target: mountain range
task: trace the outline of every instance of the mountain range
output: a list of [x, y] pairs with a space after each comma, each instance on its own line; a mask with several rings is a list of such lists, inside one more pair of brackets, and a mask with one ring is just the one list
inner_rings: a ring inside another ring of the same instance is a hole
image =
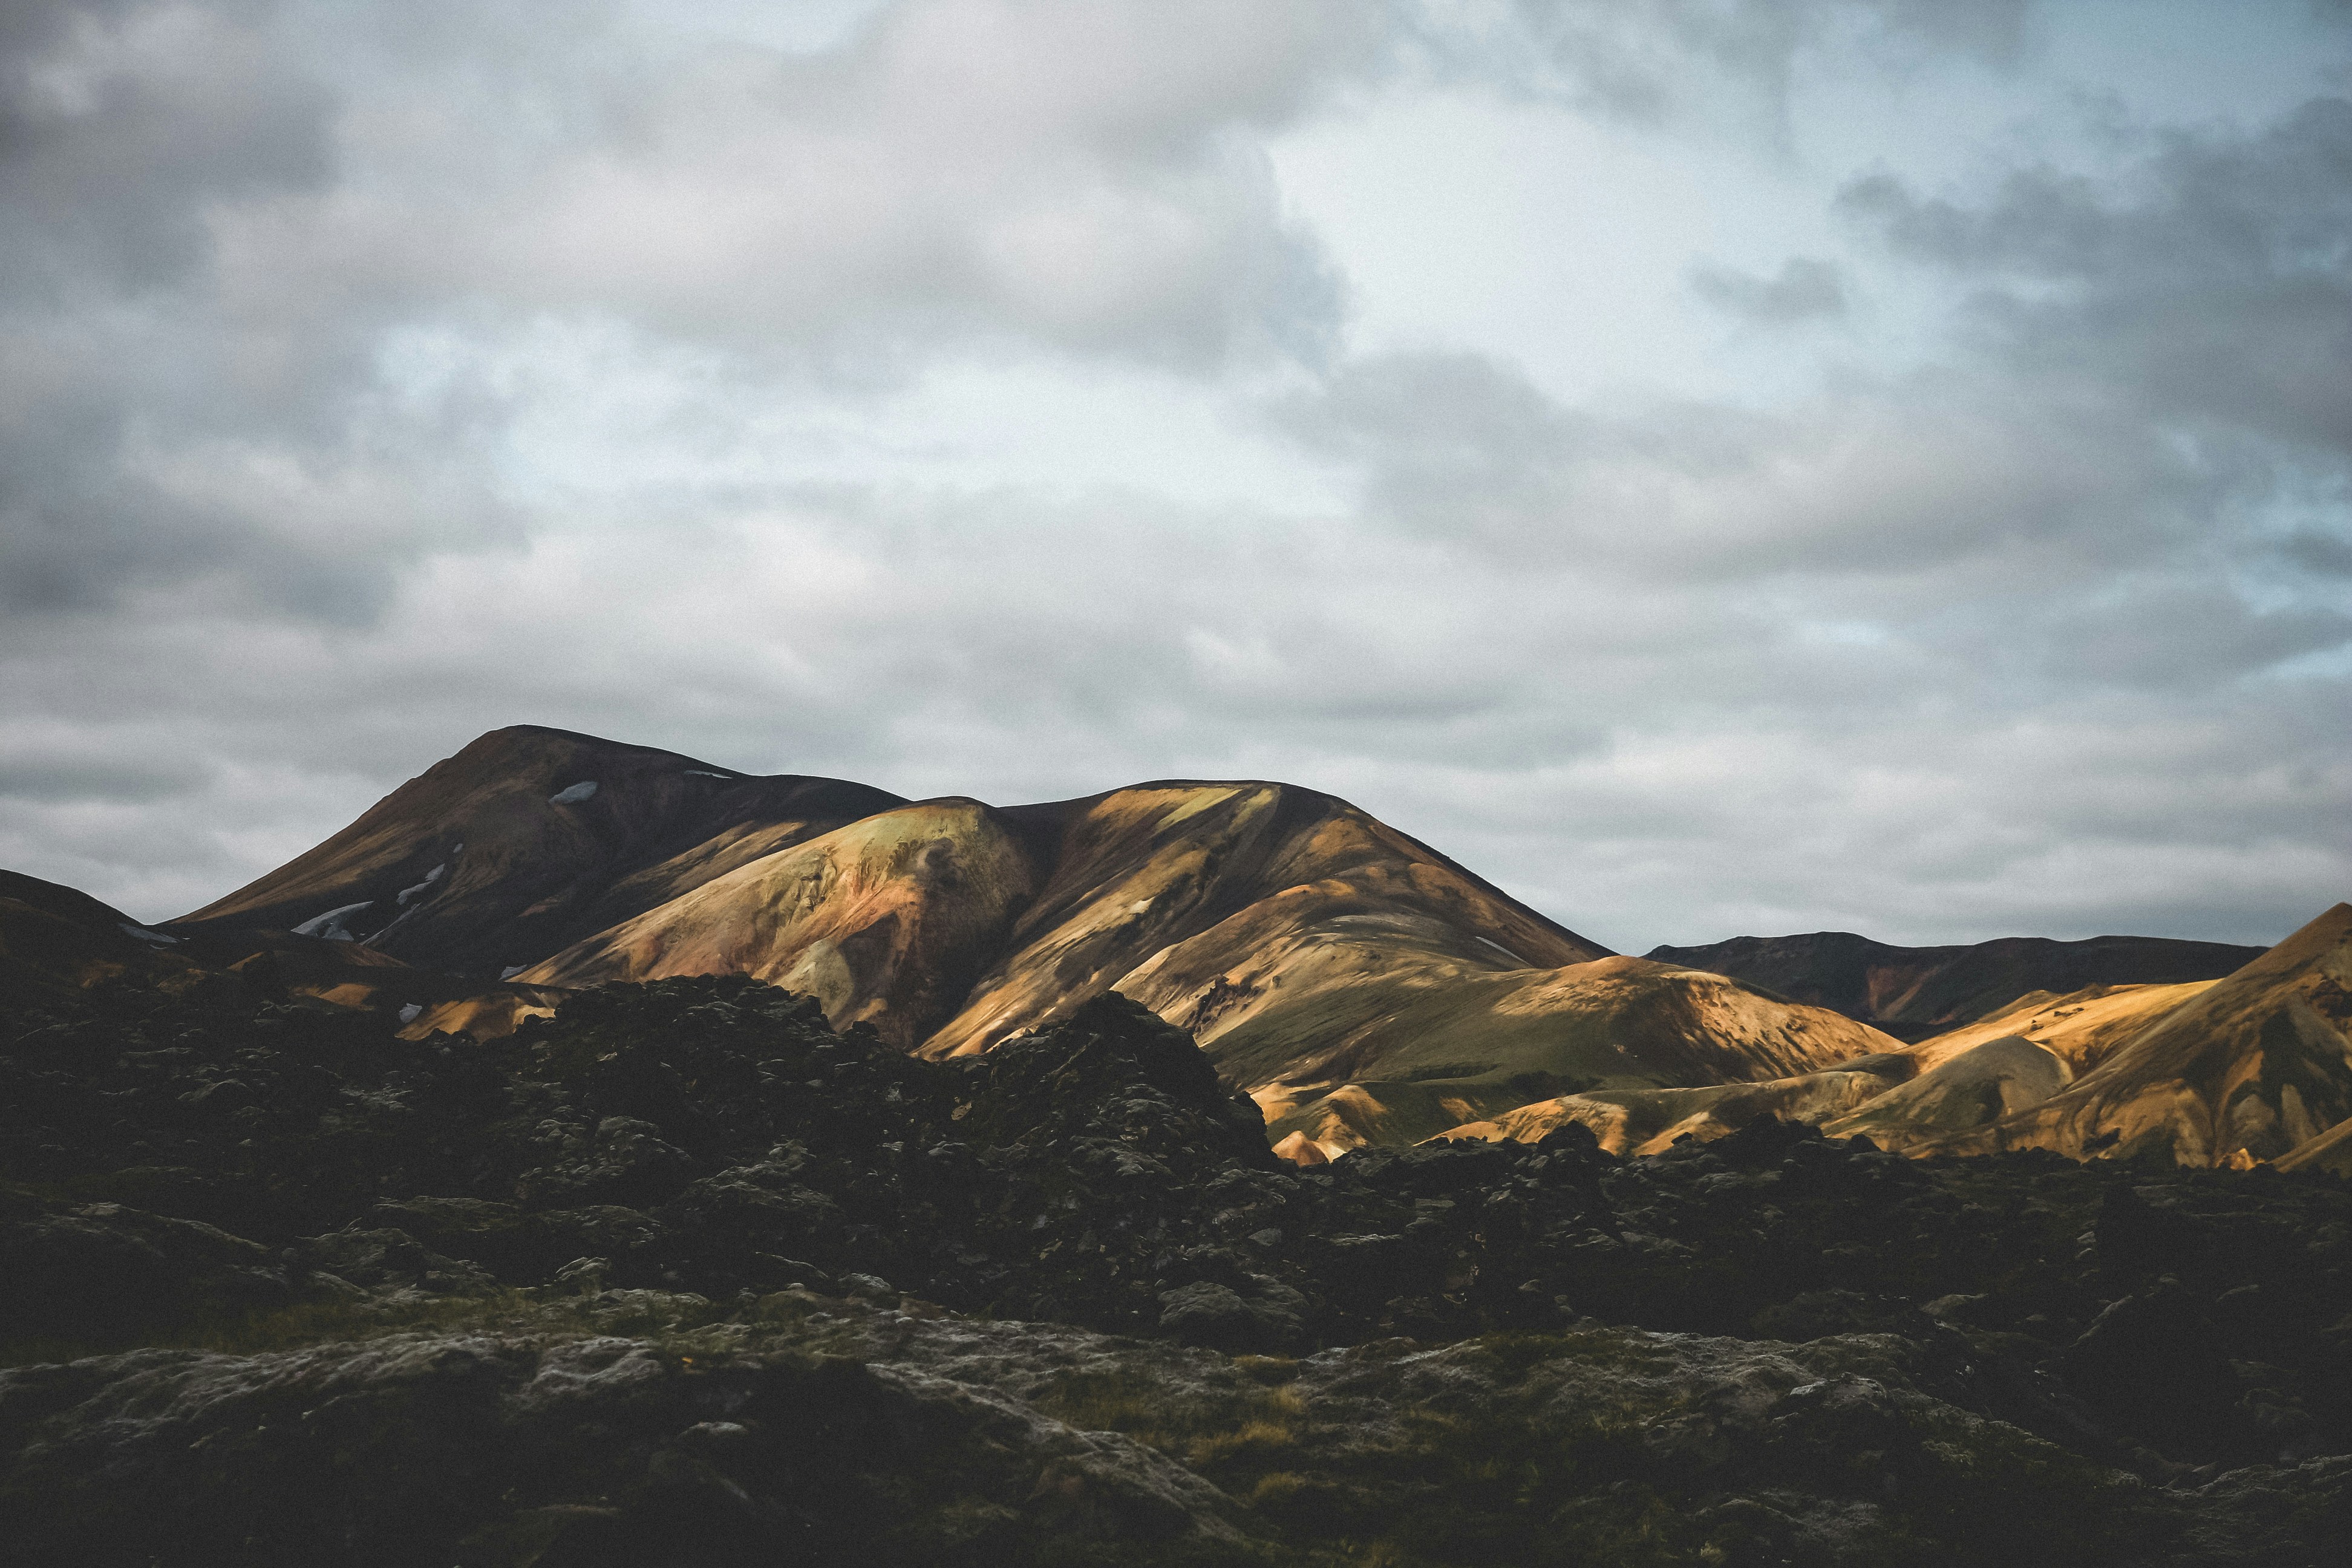
[[747, 774], [676, 753], [530, 725], [491, 731], [407, 783], [307, 854], [181, 919], [144, 927], [89, 898], [15, 876], [0, 892], [0, 973], [51, 988], [135, 974], [184, 984], [215, 973], [399, 1015], [407, 1035], [500, 1036], [591, 985], [737, 974], [814, 997], [835, 1028], [866, 1027], [890, 1047], [934, 1059], [976, 1056], [1118, 992], [1192, 1035], [1224, 1079], [1255, 1099], [1282, 1152], [1303, 1163], [1436, 1137], [1533, 1139], [1573, 1121], [1621, 1152], [1719, 1137], [1767, 1114], [1923, 1154], [2042, 1146], [2079, 1157], [2159, 1152], [2191, 1165], [2285, 1160], [2352, 1116], [2345, 994], [2352, 912], [2340, 905], [2274, 950], [2127, 936], [1905, 949], [1835, 931], [1617, 954], [1525, 906], [1451, 859], [1332, 795], [1275, 782], [1156, 781], [1070, 801], [999, 807], [961, 796], [913, 801], [847, 780]]
[[488, 734], [284, 868], [179, 921], [145, 923], [72, 889], [0, 871], [0, 1565], [347, 1563], [373, 1568], [585, 1568], [611, 1564], [1461, 1568], [1471, 1563], [2314, 1565], [2340, 1559], [2352, 1499], [2352, 906], [2339, 905], [2268, 951], [2126, 937], [1903, 951], [1840, 932], [1614, 954], [1334, 796], [1275, 783], [1164, 781], [1038, 806], [902, 798], [841, 780], [751, 777], [667, 752], [527, 727]]

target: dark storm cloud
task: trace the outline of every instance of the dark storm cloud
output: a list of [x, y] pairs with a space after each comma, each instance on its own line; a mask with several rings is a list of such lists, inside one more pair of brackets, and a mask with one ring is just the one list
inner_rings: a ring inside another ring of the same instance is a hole
[[2352, 540], [2338, 535], [2305, 531], [2293, 534], [2282, 547], [2282, 552], [2296, 566], [2317, 576], [2334, 578], [2352, 578]]

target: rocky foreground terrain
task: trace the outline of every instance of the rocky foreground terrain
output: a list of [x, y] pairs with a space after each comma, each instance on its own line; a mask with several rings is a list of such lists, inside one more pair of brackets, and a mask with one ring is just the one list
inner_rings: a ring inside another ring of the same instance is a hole
[[583, 992], [504, 1039], [399, 1038], [394, 1018], [270, 990], [267, 973], [162, 990], [124, 983], [37, 998], [0, 1023], [0, 1561], [15, 1563], [716, 1564], [750, 1563], [2337, 1563], [2352, 1521], [2352, 1190], [2322, 1172], [2220, 1171], [2030, 1151], [1913, 1160], [1771, 1119], [1643, 1158], [1613, 1157], [1573, 1122], [1537, 1141], [1366, 1150], [1304, 1169], [1270, 1155], [1257, 1109], [1225, 1088], [1188, 1035], [1115, 994], [980, 1057], [912, 1058], [862, 1026], [836, 1033], [818, 1004], [742, 978], [675, 979]]

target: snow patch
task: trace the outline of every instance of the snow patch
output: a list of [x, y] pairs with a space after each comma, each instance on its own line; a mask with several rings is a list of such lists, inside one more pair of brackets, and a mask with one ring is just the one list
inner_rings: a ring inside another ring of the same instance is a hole
[[587, 801], [598, 792], [599, 782], [591, 780], [574, 784], [549, 797], [551, 805], [566, 805]]
[[513, 964], [502, 969], [499, 977], [501, 981], [509, 980], [523, 972], [529, 966], [524, 964]]
[[686, 776], [698, 776], [715, 778], [723, 780], [733, 779], [736, 775], [707, 770], [685, 770]]
[[329, 940], [348, 942], [355, 940], [344, 923], [348, 918], [373, 906], [373, 900], [363, 900], [325, 911], [294, 927], [293, 935], [314, 936]]
[[183, 939], [125, 921], [120, 923], [121, 929], [128, 934], [139, 940], [152, 943], [167, 945], [179, 943]]
[[423, 1014], [424, 1006], [422, 1003], [412, 1002], [401, 1007], [397, 1016], [402, 1026], [413, 1023]]
[[399, 892], [396, 900], [399, 905], [405, 906], [412, 898], [428, 889], [445, 874], [448, 868], [446, 862], [436, 866], [427, 872], [420, 882]]

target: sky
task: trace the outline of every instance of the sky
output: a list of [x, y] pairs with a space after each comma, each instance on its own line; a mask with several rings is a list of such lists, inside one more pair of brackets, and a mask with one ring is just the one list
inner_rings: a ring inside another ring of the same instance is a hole
[[184, 913], [287, 860], [484, 730], [530, 721], [677, 750], [719, 764], [1017, 804], [1160, 778], [1275, 778], [1341, 795], [1595, 941], [1620, 949], [1836, 928], [1912, 943], [2126, 932], [2270, 943], [2352, 891], [2352, 4], [2313, 0], [18, 0], [0, 10], [0, 866], [79, 887], [147, 920]]

